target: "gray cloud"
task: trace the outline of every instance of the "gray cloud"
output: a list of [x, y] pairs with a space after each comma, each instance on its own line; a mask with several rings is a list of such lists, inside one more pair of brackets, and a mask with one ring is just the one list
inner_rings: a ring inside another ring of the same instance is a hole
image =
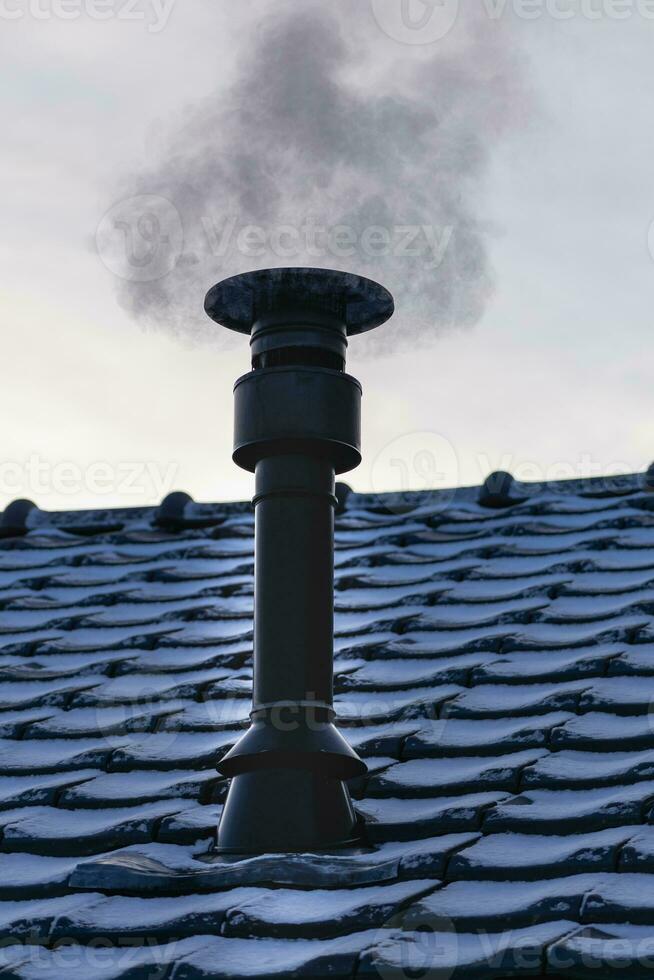
[[[169, 134], [165, 152], [146, 168], [125, 178], [119, 191], [123, 199], [153, 194], [169, 201], [180, 215], [185, 241], [172, 270], [153, 280], [118, 279], [120, 303], [139, 321], [193, 340], [224, 339], [202, 312], [203, 292], [218, 279], [252, 268], [285, 265], [311, 265], [342, 268], [378, 279], [394, 292], [398, 313], [389, 327], [371, 336], [377, 349], [427, 342], [449, 327], [473, 325], [481, 317], [493, 288], [483, 183], [494, 147], [521, 110], [523, 81], [507, 29], [498, 23], [461, 20], [450, 37], [421, 48], [390, 41], [377, 27], [369, 11], [337, 3], [331, 8], [306, 0], [301, 8], [280, 6], [240, 37], [243, 50], [235, 79], [192, 106]], [[154, 228], [139, 214], [139, 203], [124, 205], [137, 248], [166, 230], [165, 222]]]

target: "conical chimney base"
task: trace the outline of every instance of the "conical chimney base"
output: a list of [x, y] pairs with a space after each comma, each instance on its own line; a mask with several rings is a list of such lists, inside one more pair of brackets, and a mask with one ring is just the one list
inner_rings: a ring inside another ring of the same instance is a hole
[[254, 854], [265, 852], [309, 852], [349, 846], [358, 843], [358, 824], [345, 783], [317, 772], [285, 768], [256, 770], [233, 777], [217, 833], [217, 851], [221, 853]]

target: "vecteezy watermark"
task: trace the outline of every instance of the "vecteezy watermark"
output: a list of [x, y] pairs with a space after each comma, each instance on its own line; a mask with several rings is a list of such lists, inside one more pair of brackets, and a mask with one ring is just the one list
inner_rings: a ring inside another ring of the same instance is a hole
[[33, 496], [40, 500], [51, 494], [73, 496], [83, 493], [101, 496], [113, 494], [160, 499], [173, 489], [178, 470], [178, 464], [172, 462], [164, 464], [153, 461], [122, 461], [116, 462], [96, 461], [84, 466], [69, 460], [52, 461], [35, 454], [21, 460], [0, 460], [0, 494], [14, 498], [18, 495]]
[[[497, 21], [510, 14], [520, 20], [533, 21], [547, 18], [558, 21], [565, 21], [577, 18], [593, 21], [607, 20], [622, 21], [637, 17], [646, 20], [654, 20], [654, 0], [476, 0], [483, 15], [492, 21]], [[431, 44], [445, 37], [456, 24], [459, 10], [459, 0], [371, 0], [372, 11], [379, 26], [392, 39], [407, 44]]]
[[96, 232], [96, 249], [105, 266], [117, 276], [125, 280], [145, 282], [161, 279], [174, 268], [183, 250], [184, 236], [181, 217], [175, 206], [167, 199], [158, 195], [138, 195], [116, 203], [102, 218]]
[[[377, 932], [367, 955], [382, 980], [448, 980], [468, 966], [473, 950], [477, 976], [542, 975], [543, 960], [546, 955], [547, 971], [557, 976], [571, 975], [639, 977], [647, 975], [654, 969], [654, 936], [629, 934], [629, 927], [600, 925], [595, 933], [582, 926], [572, 930], [563, 922], [558, 929], [554, 924], [544, 953], [543, 944], [529, 928], [503, 928], [499, 920], [494, 931], [464, 927], [465, 943], [458, 938], [454, 921], [430, 909], [430, 894], [426, 895], [408, 909], [393, 916]], [[434, 906], [438, 908], [439, 884], [433, 884]], [[489, 917], [493, 910], [489, 904]]]
[[457, 453], [451, 441], [443, 435], [432, 431], [419, 431], [401, 435], [383, 447], [372, 462], [371, 471], [371, 484], [373, 492], [394, 491], [393, 496], [386, 501], [389, 508], [400, 512], [411, 506], [416, 506], [416, 491], [428, 491], [434, 494], [429, 503], [439, 507], [448, 506], [458, 482], [459, 465]]
[[219, 223], [209, 215], [201, 219], [209, 250], [214, 257], [223, 258], [232, 250], [250, 258], [260, 258], [270, 253], [283, 261], [305, 257], [318, 259], [330, 257], [341, 259], [356, 255], [368, 259], [387, 257], [420, 259], [425, 269], [436, 269], [441, 265], [454, 234], [454, 226], [445, 225], [439, 228], [428, 224], [372, 224], [360, 227], [342, 223], [331, 226], [308, 218], [298, 224], [288, 223], [267, 227], [251, 224], [241, 225], [234, 215]]
[[15, 968], [26, 968], [38, 975], [61, 977], [77, 973], [88, 977], [124, 974], [147, 976], [149, 980], [164, 980], [173, 964], [179, 956], [179, 940], [172, 938], [170, 942], [162, 943], [160, 934], [146, 928], [140, 930], [132, 923], [125, 921], [120, 928], [98, 931], [81, 939], [79, 933], [68, 934], [63, 930], [50, 930], [48, 934], [37, 926], [15, 935], [9, 935], [0, 940], [0, 976], [16, 976]]
[[[372, 964], [382, 980], [449, 980], [458, 968], [460, 953], [459, 946], [460, 942], [453, 920], [447, 916], [434, 913], [424, 899], [407, 910], [393, 914], [377, 932], [372, 945]], [[434, 883], [433, 891], [439, 886]]]
[[455, 25], [459, 11], [459, 0], [371, 0], [373, 14], [380, 28], [392, 39], [407, 44], [420, 45], [433, 43], [445, 37]]
[[[139, 751], [151, 749], [163, 758], [179, 740], [184, 740], [184, 734], [175, 724], [175, 702], [166, 700], [160, 688], [153, 688], [146, 679], [139, 688], [139, 673], [130, 673], [130, 697], [118, 705], [112, 705], [110, 709], [100, 706], [95, 709], [96, 733], [114, 750], [124, 750], [139, 746]], [[194, 702], [195, 720], [198, 726], [215, 732], [228, 729], [232, 731], [248, 728], [251, 705], [251, 697], [216, 697]], [[282, 731], [295, 731], [299, 724], [295, 721], [289, 725], [278, 724], [273, 719], [273, 726]], [[166, 633], [166, 624], [162, 623], [161, 633]], [[226, 752], [228, 744], [221, 746]]]
[[83, 17], [97, 21], [106, 21], [111, 20], [145, 22], [149, 33], [160, 33], [167, 25], [175, 0], [0, 0], [0, 20], [13, 21], [28, 19], [39, 21], [73, 21]]
[[296, 223], [281, 223], [265, 226], [243, 222], [238, 215], [225, 216], [203, 215], [196, 226], [184, 229], [179, 211], [172, 202], [160, 196], [143, 194], [128, 198], [116, 204], [102, 217], [96, 232], [96, 245], [99, 256], [108, 269], [121, 279], [144, 282], [161, 279], [173, 270], [182, 255], [186, 238], [191, 239], [208, 256], [221, 262], [236, 254], [248, 259], [260, 259], [266, 256], [284, 263], [317, 260], [344, 260], [354, 256], [371, 261], [391, 256], [401, 261], [408, 260], [425, 270], [435, 270], [442, 264], [451, 245], [455, 243], [456, 229], [451, 225], [411, 224], [407, 223], [358, 225], [339, 223], [330, 225], [307, 216]]
[[630, 480], [637, 467], [625, 460], [600, 461], [590, 453], [581, 453], [573, 458], [554, 460], [547, 463], [521, 458], [509, 453], [494, 457], [481, 453], [463, 455], [446, 435], [432, 431], [416, 431], [397, 436], [380, 450], [371, 465], [370, 482], [373, 493], [385, 493], [385, 506], [390, 510], [400, 513], [418, 506], [428, 506], [436, 510], [446, 509], [453, 501], [462, 477], [465, 485], [474, 486], [483, 484], [489, 474], [499, 471], [508, 472], [520, 486], [520, 497], [540, 492], [542, 485], [592, 479], [595, 489], [614, 492]]
[[498, 20], [508, 12], [523, 20], [538, 20], [546, 17], [561, 21], [581, 18], [590, 21], [609, 20], [622, 21], [638, 16], [647, 20], [654, 20], [654, 0], [480, 0], [489, 19]]
[[607, 462], [600, 461], [590, 453], [581, 453], [570, 459], [555, 460], [545, 464], [541, 462], [519, 458], [507, 452], [499, 457], [492, 457], [480, 452], [475, 458], [475, 463], [479, 482], [492, 472], [500, 471], [509, 472], [515, 480], [523, 484], [523, 490], [528, 491], [530, 487], [537, 492], [541, 484], [554, 483], [578, 479], [592, 479], [604, 484], [606, 490], [619, 485], [622, 478], [634, 471], [634, 466], [626, 461], [618, 460]]

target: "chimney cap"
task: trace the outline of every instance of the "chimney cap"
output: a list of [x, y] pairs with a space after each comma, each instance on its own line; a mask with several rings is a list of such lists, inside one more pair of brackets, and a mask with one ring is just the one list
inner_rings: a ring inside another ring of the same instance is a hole
[[205, 311], [211, 319], [228, 328], [249, 335], [252, 327], [261, 317], [285, 310], [303, 311], [337, 319], [345, 324], [348, 335], [358, 334], [379, 326], [391, 317], [394, 311], [394, 302], [391, 293], [378, 283], [360, 276], [336, 270], [306, 267], [283, 267], [252, 271], [231, 277], [218, 283], [208, 291], [205, 301]]

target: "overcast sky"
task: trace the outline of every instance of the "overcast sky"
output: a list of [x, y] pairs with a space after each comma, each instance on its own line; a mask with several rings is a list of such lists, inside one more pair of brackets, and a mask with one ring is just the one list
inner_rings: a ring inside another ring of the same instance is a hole
[[[503, 126], [495, 127], [484, 165], [472, 171], [474, 218], [483, 231], [493, 289], [476, 323], [435, 330], [417, 351], [409, 343], [394, 351], [351, 345], [347, 368], [364, 383], [364, 463], [346, 478], [356, 490], [479, 483], [495, 467], [532, 479], [645, 469], [654, 459], [652, 312], [654, 308], [654, 233], [654, 76], [652, 3], [624, 0], [559, 0], [530, 20], [534, 5], [463, 0], [477, 7], [473, 56], [484, 61], [486, 74], [476, 83], [494, 85], [492, 58], [505, 79]], [[184, 489], [200, 501], [250, 497], [252, 478], [231, 464], [232, 382], [249, 367], [246, 340], [225, 347], [192, 341], [138, 319], [97, 232], [105, 214], [120, 204], [120, 189], [161, 166], [175, 137], [211, 98], [227, 106], [244, 57], [257, 44], [259, 15], [275, 15], [276, 3], [254, 1], [238, 14], [229, 0], [102, 0], [0, 0], [0, 61], [3, 132], [0, 161], [0, 282], [3, 368], [0, 389], [0, 506], [21, 495], [48, 509], [155, 503], [170, 489]], [[384, 91], [384, 75], [403, 76], [406, 93], [421, 64], [446, 65], [456, 85], [456, 59], [470, 63], [470, 25], [462, 18], [445, 31], [453, 2], [432, 11], [419, 0], [407, 2], [402, 22], [400, 0], [355, 0], [351, 0], [352, 36], [363, 49], [360, 84]], [[441, 112], [443, 76], [436, 74], [415, 95]], [[185, 279], [183, 263], [166, 282], [180, 290], [205, 274], [201, 265]], [[390, 256], [379, 276], [402, 284], [402, 268]], [[397, 308], [397, 334], [412, 324], [409, 298]], [[441, 155], [435, 153], [433, 183], [456, 180], [456, 168], [443, 177]], [[335, 5], [341, 32], [348, 33], [348, 3]], [[486, 137], [478, 92], [471, 124]], [[242, 270], [258, 263], [240, 256]]]

